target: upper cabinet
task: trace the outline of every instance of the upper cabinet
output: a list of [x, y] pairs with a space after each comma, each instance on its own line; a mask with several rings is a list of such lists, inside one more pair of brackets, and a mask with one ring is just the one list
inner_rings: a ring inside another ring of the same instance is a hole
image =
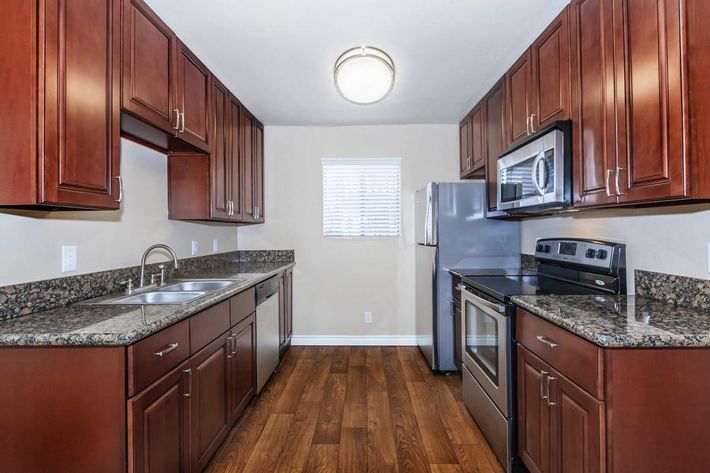
[[478, 103], [473, 109], [467, 117], [460, 123], [460, 175], [461, 179], [477, 176], [485, 165], [484, 143], [483, 112], [482, 103]]
[[3, 104], [3, 112], [0, 117], [0, 141], [3, 145], [3, 158], [0, 162], [0, 207], [57, 207], [85, 209], [118, 209], [122, 198], [120, 170], [120, 18], [120, 0], [79, 0], [68, 2], [46, 0], [40, 9], [37, 1], [17, 1], [4, 4], [0, 25], [3, 35], [0, 53], [12, 73], [0, 74], [0, 100]]
[[486, 164], [486, 188], [488, 207], [488, 211], [497, 211], [497, 188], [498, 177], [497, 164], [498, 158], [505, 148], [506, 124], [505, 108], [506, 98], [505, 76], [495, 85], [482, 101], [482, 108], [485, 121], [484, 149]]
[[123, 0], [123, 53], [122, 106], [123, 110], [164, 132], [174, 134], [178, 128], [180, 117], [177, 101], [176, 81], [177, 75], [177, 55], [178, 41], [176, 36], [141, 0]]
[[570, 83], [570, 46], [569, 7], [566, 7], [536, 40], [530, 48], [530, 53], [532, 78], [530, 127], [532, 131], [545, 127], [555, 121], [569, 119], [570, 115], [571, 88]]
[[532, 75], [531, 54], [529, 48], [515, 63], [508, 71], [505, 76], [506, 96], [506, 112], [507, 116], [506, 145], [513, 144], [522, 139], [528, 136], [534, 131], [531, 126], [532, 111]]
[[210, 84], [211, 73], [183, 43], [179, 42], [177, 61], [177, 78], [176, 82], [177, 96], [177, 102], [180, 122], [177, 128], [177, 137], [186, 142], [204, 151], [209, 152], [210, 96], [211, 89]]
[[241, 143], [241, 151], [243, 158], [242, 194], [243, 198], [243, 221], [250, 223], [259, 223], [264, 221], [263, 200], [263, 177], [264, 173], [263, 158], [263, 126], [243, 107], [240, 117]]

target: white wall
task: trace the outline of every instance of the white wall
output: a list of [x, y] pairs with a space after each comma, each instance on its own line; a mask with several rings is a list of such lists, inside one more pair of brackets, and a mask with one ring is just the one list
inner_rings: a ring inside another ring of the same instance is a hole
[[[137, 265], [143, 252], [150, 244], [161, 242], [169, 244], [180, 258], [191, 256], [191, 240], [198, 240], [199, 255], [212, 253], [212, 239], [220, 239], [220, 252], [236, 250], [237, 246], [237, 227], [214, 224], [204, 224], [170, 221], [167, 215], [167, 160], [166, 156], [126, 140], [122, 140], [121, 172], [124, 178], [125, 200], [120, 211], [68, 212], [23, 212], [7, 211], [0, 213], [0, 286], [69, 275]], [[78, 249], [78, 272], [61, 274], [61, 245], [76, 245]], [[165, 258], [157, 253], [149, 259], [151, 263]]]
[[[454, 125], [405, 125], [401, 126], [313, 127], [268, 127], [265, 131], [265, 203], [266, 225], [240, 228], [239, 241], [240, 249], [295, 249], [297, 263], [294, 278], [294, 332], [296, 336], [396, 336], [410, 337], [414, 335], [414, 192], [430, 181], [448, 181], [457, 179], [458, 165], [458, 127]], [[322, 157], [402, 157], [402, 236], [397, 239], [330, 239], [322, 237]], [[373, 311], [373, 325], [363, 323], [365, 311]]]
[[[629, 268], [629, 276], [632, 283], [634, 269], [653, 271], [706, 279], [710, 278], [708, 271], [708, 244], [710, 240], [710, 205], [687, 205], [646, 209], [593, 210], [569, 213], [553, 217], [524, 221], [522, 225], [522, 252], [533, 255], [535, 239], [539, 237], [557, 237], [561, 236], [595, 238], [627, 243], [628, 247], [627, 261]], [[633, 289], [633, 283], [628, 289]]]

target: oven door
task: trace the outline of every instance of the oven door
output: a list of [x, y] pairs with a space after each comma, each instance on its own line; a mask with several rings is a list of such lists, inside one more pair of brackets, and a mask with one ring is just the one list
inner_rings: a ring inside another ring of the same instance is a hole
[[512, 340], [510, 323], [512, 318], [506, 316], [506, 306], [486, 300], [472, 293], [464, 287], [462, 291], [462, 302], [463, 328], [462, 332], [463, 362], [473, 376], [505, 417], [509, 417], [510, 403], [508, 387], [509, 381], [509, 353]]
[[564, 135], [562, 131], [555, 129], [502, 157], [498, 161], [498, 210], [509, 210], [538, 207], [563, 206], [568, 204], [565, 189], [565, 160]]

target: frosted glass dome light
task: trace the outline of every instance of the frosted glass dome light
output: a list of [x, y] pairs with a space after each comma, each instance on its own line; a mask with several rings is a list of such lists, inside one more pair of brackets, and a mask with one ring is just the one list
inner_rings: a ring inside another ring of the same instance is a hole
[[392, 59], [382, 50], [366, 46], [362, 46], [346, 51], [336, 60], [334, 70], [334, 77], [336, 88], [345, 99], [351, 102], [364, 105], [378, 102], [385, 98], [393, 88], [394, 82], [395, 68]]

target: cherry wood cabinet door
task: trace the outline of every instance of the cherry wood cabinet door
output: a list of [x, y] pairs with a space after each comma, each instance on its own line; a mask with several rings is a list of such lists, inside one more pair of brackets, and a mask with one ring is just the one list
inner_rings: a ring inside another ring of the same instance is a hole
[[570, 42], [569, 19], [569, 6], [565, 8], [531, 46], [532, 73], [532, 121], [533, 129], [539, 129], [555, 121], [568, 119], [570, 115], [571, 90], [570, 85]]
[[498, 158], [505, 148], [505, 144], [506, 124], [504, 111], [505, 107], [505, 77], [495, 85], [483, 100], [483, 115], [485, 118], [484, 134], [486, 169], [486, 182], [488, 205], [488, 211], [494, 211], [497, 209], [498, 181], [498, 175], [497, 166]]
[[[518, 345], [517, 350], [518, 414], [518, 449], [521, 458], [531, 473], [545, 473], [550, 472], [550, 433], [549, 428], [550, 408], [543, 396], [545, 392], [545, 376], [550, 374], [551, 368], [545, 363], [534, 355]], [[585, 471], [583, 470], [564, 470], [568, 471]]]
[[229, 190], [228, 194], [233, 206], [233, 215], [230, 217], [235, 221], [242, 221], [243, 217], [243, 198], [242, 191], [244, 166], [241, 148], [241, 105], [234, 95], [230, 95], [228, 105], [229, 127], [228, 167], [229, 169]]
[[600, 473], [606, 469], [605, 453], [606, 445], [605, 441], [604, 404], [558, 373], [553, 370], [550, 375], [550, 402], [554, 404], [550, 419], [551, 472], [556, 473], [576, 472], [593, 473]]
[[123, 0], [123, 5], [122, 108], [144, 121], [170, 134], [175, 134], [179, 110], [176, 103], [177, 97], [175, 88], [177, 51], [177, 37], [161, 19], [141, 0]]
[[210, 81], [210, 72], [184, 44], [179, 41], [177, 64], [177, 80], [178, 102], [181, 115], [181, 122], [176, 136], [181, 139], [206, 152], [210, 151], [209, 143], [210, 113]]
[[471, 138], [470, 125], [470, 118], [468, 115], [460, 124], [459, 134], [460, 142], [460, 177], [463, 178], [467, 176], [470, 170], [471, 155], [470, 148], [471, 150], [470, 142]]
[[528, 136], [532, 132], [529, 121], [532, 112], [531, 108], [532, 82], [531, 51], [527, 50], [514, 64], [508, 71], [505, 76], [506, 86], [506, 98], [507, 132], [505, 146], [512, 144]]
[[188, 362], [186, 361], [175, 369], [139, 394], [128, 401], [127, 411], [128, 417], [128, 473], [189, 473], [189, 416], [188, 408], [189, 380]]
[[230, 385], [230, 421], [234, 422], [242, 413], [256, 392], [256, 332], [255, 313], [243, 320], [231, 330], [232, 355], [231, 366], [232, 381]]
[[229, 363], [231, 356], [229, 333], [225, 333], [189, 359], [192, 380], [191, 378], [190, 419], [190, 464], [193, 472], [202, 471], [227, 435], [231, 424], [229, 416], [229, 392], [230, 380]]
[[645, 0], [613, 0], [616, 53], [616, 75], [619, 124], [619, 155], [614, 177], [614, 189], [622, 203], [669, 199], [689, 196], [684, 128], [686, 114], [684, 110], [682, 45], [685, 34], [680, 25], [685, 23], [685, 12], [681, 10], [682, 1], [662, 0], [652, 2]]
[[470, 171], [476, 171], [482, 169], [485, 165], [484, 140], [484, 126], [483, 107], [479, 102], [471, 112], [469, 121], [470, 123], [470, 138], [469, 142], [470, 146], [471, 162]]
[[612, 14], [612, 0], [573, 0], [570, 6], [571, 46], [572, 67], [571, 71], [572, 85], [573, 153], [573, 183], [575, 206], [580, 207], [614, 204], [618, 198], [612, 190], [611, 178], [616, 166], [616, 122], [614, 108], [614, 76]]
[[212, 89], [212, 114], [213, 120], [211, 150], [210, 157], [211, 191], [211, 218], [227, 220], [231, 217], [231, 159], [229, 155], [229, 91], [214, 77]]
[[39, 69], [44, 71], [44, 109], [39, 108], [44, 118], [44, 154], [40, 169], [43, 182], [39, 199], [40, 203], [92, 208], [117, 209], [120, 205], [120, 75], [121, 31], [120, 0], [95, 1], [91, 0], [62, 1], [49, 0], [44, 4], [44, 65]]
[[264, 139], [264, 131], [263, 126], [259, 123], [255, 121], [254, 136], [254, 149], [253, 154], [255, 175], [254, 182], [254, 200], [256, 207], [256, 216], [255, 221], [262, 224], [265, 220], [264, 213], [264, 157], [263, 153]]
[[243, 219], [244, 222], [254, 222], [255, 218], [254, 185], [255, 171], [253, 155], [253, 139], [255, 123], [254, 117], [242, 106], [240, 113], [240, 123], [241, 153], [243, 166], [242, 171], [242, 177]]

